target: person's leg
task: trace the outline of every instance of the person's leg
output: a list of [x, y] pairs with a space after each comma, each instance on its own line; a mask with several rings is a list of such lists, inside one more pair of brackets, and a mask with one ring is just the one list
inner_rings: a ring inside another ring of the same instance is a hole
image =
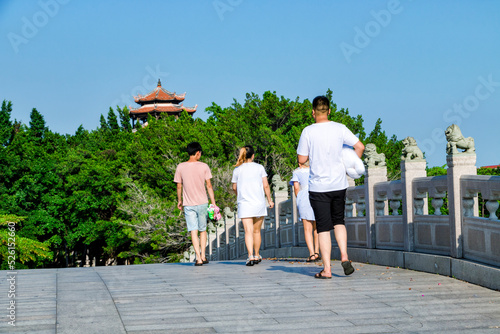
[[319, 241], [317, 229], [316, 225], [316, 221], [311, 221], [312, 223], [313, 234], [314, 246], [314, 252], [315, 254], [319, 254]]
[[324, 267], [322, 275], [323, 276], [331, 277], [331, 265], [330, 261], [331, 257], [331, 250], [332, 246], [331, 241], [331, 236], [330, 231], [324, 231], [326, 232], [322, 232], [318, 233], [319, 241], [319, 246], [321, 254], [323, 261]]
[[257, 217], [253, 219], [253, 241], [254, 257], [259, 258], [260, 254], [259, 255], [261, 244], [261, 227], [264, 220], [264, 219], [263, 215], [262, 217]]
[[253, 231], [253, 218], [241, 218], [244, 227], [245, 233], [245, 243], [247, 250], [249, 259], [253, 259]]
[[200, 263], [202, 262], [202, 258], [200, 252], [200, 241], [198, 235], [198, 230], [193, 230], [189, 232], [191, 233], [192, 244], [196, 255], [196, 263]]
[[347, 246], [347, 234], [345, 226], [344, 218], [345, 214], [345, 190], [339, 190], [341, 191], [336, 191], [331, 203], [331, 218], [334, 225], [334, 232], [335, 236], [341, 255], [341, 261], [343, 262], [348, 261]]
[[323, 271], [315, 276], [316, 278], [327, 277], [331, 277], [331, 266], [330, 262], [331, 258], [331, 236], [330, 232], [333, 228], [333, 224], [331, 220], [331, 203], [330, 205], [331, 192], [327, 193], [323, 193], [309, 192], [310, 203], [315, 215], [318, 235], [320, 253], [323, 260], [324, 267]]
[[207, 233], [206, 231], [202, 231], [201, 233], [200, 231], [200, 258], [202, 261], [206, 261], [206, 251], [207, 237]]
[[304, 231], [304, 236], [309, 253], [309, 259], [312, 259], [313, 255], [316, 253], [314, 248], [313, 231], [313, 226], [311, 221], [304, 219], [302, 219]]
[[197, 211], [195, 206], [184, 206], [184, 211], [186, 222], [187, 228], [191, 235], [191, 239], [192, 243], [195, 253], [196, 259], [196, 263], [201, 263], [202, 261], [200, 250], [200, 244], [198, 234], [198, 218]]
[[198, 229], [200, 233], [200, 258], [201, 260], [206, 262], [206, 254], [207, 238], [207, 234], [206, 230], [207, 226], [207, 212], [208, 206], [207, 204], [204, 204], [197, 206], [198, 225]]
[[345, 275], [351, 275], [355, 270], [352, 265], [348, 258], [347, 249], [347, 235], [344, 218], [345, 206], [345, 199], [346, 189], [340, 191], [336, 191], [332, 204], [331, 210], [332, 212], [332, 220], [334, 225], [334, 229], [335, 237], [337, 241], [341, 255], [341, 264], [343, 268]]
[[334, 230], [334, 234], [340, 251], [341, 257], [341, 261], [343, 262], [348, 261], [347, 246], [347, 234], [346, 230], [345, 225], [337, 224], [339, 225], [335, 225]]

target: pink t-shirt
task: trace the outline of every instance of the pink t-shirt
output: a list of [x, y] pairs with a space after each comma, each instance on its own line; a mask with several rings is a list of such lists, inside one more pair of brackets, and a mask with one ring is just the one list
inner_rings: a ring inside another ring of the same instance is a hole
[[174, 183], [181, 183], [183, 187], [183, 206], [194, 206], [208, 203], [208, 199], [205, 186], [206, 180], [211, 179], [212, 175], [209, 166], [202, 162], [196, 161], [198, 162], [185, 162], [181, 163], [177, 166], [174, 178]]

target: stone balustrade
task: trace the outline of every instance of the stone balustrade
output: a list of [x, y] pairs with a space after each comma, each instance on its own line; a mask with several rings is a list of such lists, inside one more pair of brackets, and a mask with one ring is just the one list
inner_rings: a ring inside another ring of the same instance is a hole
[[[347, 188], [345, 218], [348, 237], [349, 256], [354, 261], [397, 266], [448, 275], [461, 276], [452, 270], [452, 260], [466, 261], [453, 264], [454, 268], [463, 268], [462, 279], [489, 286], [478, 278], [471, 277], [469, 265], [483, 266], [478, 275], [493, 268], [499, 283], [490, 286], [500, 286], [500, 224], [499, 218], [500, 176], [476, 176], [475, 154], [461, 155], [447, 155], [447, 175], [426, 177], [426, 161], [401, 160], [401, 180], [388, 181], [386, 166], [367, 167], [364, 184], [357, 186], [350, 180], [351, 187]], [[305, 257], [309, 255], [305, 244], [303, 228], [297, 216], [296, 201], [292, 187], [287, 190], [281, 190], [274, 193], [275, 207], [268, 210], [262, 229], [262, 242], [261, 253], [263, 257]], [[226, 260], [246, 258], [243, 227], [237, 215], [226, 208], [221, 221], [209, 231], [209, 243], [207, 253], [211, 260]], [[334, 241], [332, 256], [337, 259], [339, 254]]]

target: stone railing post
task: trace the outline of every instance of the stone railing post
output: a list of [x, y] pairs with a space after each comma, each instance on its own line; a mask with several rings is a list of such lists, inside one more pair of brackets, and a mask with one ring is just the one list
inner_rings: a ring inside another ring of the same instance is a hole
[[272, 209], [274, 212], [274, 216], [276, 229], [275, 242], [276, 248], [280, 248], [281, 246], [280, 235], [280, 211], [281, 203], [282, 203], [288, 200], [288, 194], [287, 189], [283, 190], [277, 190], [275, 187], [275, 192], [273, 193], [274, 197], [274, 208]]
[[208, 233], [207, 239], [208, 245], [204, 246], [207, 248], [206, 253], [209, 257], [210, 260], [215, 260], [215, 256], [214, 256], [217, 251], [217, 247], [213, 248], [213, 241], [218, 239], [217, 238], [217, 223], [209, 222], [208, 221], [207, 228], [207, 235]]
[[292, 228], [293, 246], [297, 246], [299, 245], [298, 232], [298, 226], [300, 218], [298, 215], [297, 203], [297, 199], [295, 195], [293, 186], [291, 186], [290, 188], [289, 186], [290, 192], [289, 196], [290, 194], [292, 209], [291, 207], [292, 213]]
[[223, 212], [224, 226], [226, 238], [225, 243], [226, 247], [226, 259], [230, 260], [231, 259], [232, 259], [230, 250], [231, 246], [230, 246], [232, 241], [234, 241], [235, 247], [235, 258], [237, 258], [237, 237], [236, 230], [234, 237], [232, 237], [230, 232], [231, 228], [232, 227], [236, 225], [236, 217], [235, 213], [231, 211], [229, 207], [225, 207]]
[[367, 248], [375, 248], [376, 246], [375, 228], [376, 210], [376, 194], [374, 194], [374, 188], [377, 183], [387, 181], [387, 166], [377, 167], [379, 166], [373, 167], [368, 166], [366, 170], [365, 181], [365, 205], [367, 223], [366, 226], [367, 244]]
[[413, 179], [420, 177], [426, 177], [426, 161], [424, 160], [420, 161], [402, 160], [400, 165], [401, 169], [402, 195], [403, 232], [404, 234], [404, 250], [410, 252], [414, 250], [414, 229], [413, 226], [414, 216], [413, 185]]
[[[462, 258], [463, 247], [462, 224], [463, 209], [461, 204], [462, 200], [460, 181], [461, 176], [466, 175], [477, 175], [476, 162], [476, 157], [475, 153], [447, 154], [447, 163], [448, 167], [447, 171], [448, 195], [448, 206], [449, 210], [451, 247], [450, 252], [451, 256], [457, 258]], [[477, 213], [477, 203], [475, 203], [475, 210]]]

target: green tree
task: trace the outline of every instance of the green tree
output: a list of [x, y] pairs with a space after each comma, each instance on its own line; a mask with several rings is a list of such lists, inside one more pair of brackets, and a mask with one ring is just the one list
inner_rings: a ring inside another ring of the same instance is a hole
[[46, 261], [52, 259], [52, 254], [47, 243], [42, 243], [32, 239], [18, 236], [16, 233], [24, 218], [13, 215], [0, 215], [0, 269], [4, 270], [11, 269], [10, 270], [36, 267], [42, 264]]
[[123, 131], [130, 132], [132, 129], [130, 117], [129, 113], [129, 109], [126, 106], [122, 109], [118, 106], [116, 107], [119, 115], [121, 127]]
[[109, 128], [113, 131], [117, 131], [121, 128], [119, 126], [117, 117], [112, 108], [110, 106], [108, 114], [108, 119], [107, 117], [108, 122], [107, 123]]
[[31, 136], [35, 138], [42, 139], [44, 136], [47, 129], [44, 118], [42, 114], [38, 112], [36, 108], [33, 108], [31, 113], [30, 114], [30, 123], [29, 121], [30, 128], [30, 132]]
[[8, 144], [12, 139], [13, 131], [12, 123], [10, 119], [12, 110], [12, 105], [11, 101], [3, 100], [0, 112], [0, 146], [4, 146]]
[[101, 114], [100, 119], [100, 129], [105, 131], [105, 130], [109, 129], [108, 124], [106, 121], [105, 117]]

